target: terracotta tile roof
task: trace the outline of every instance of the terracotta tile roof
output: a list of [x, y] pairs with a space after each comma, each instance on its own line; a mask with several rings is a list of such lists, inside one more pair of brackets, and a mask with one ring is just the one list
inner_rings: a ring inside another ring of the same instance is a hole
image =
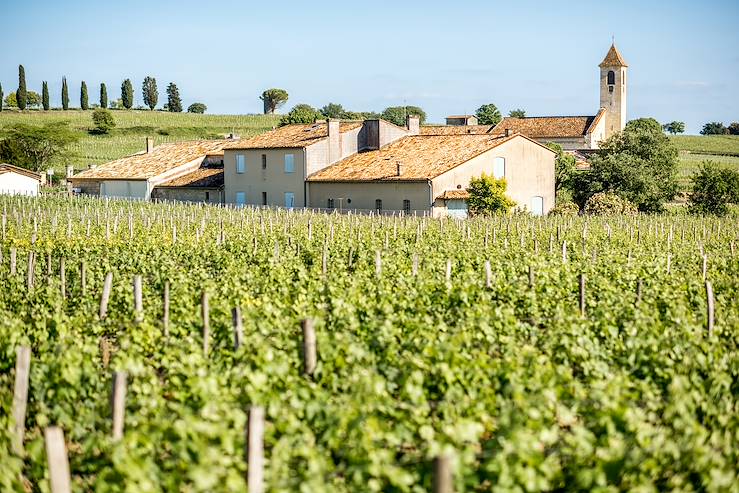
[[628, 67], [628, 66], [624, 59], [614, 44], [613, 43], [606, 56], [599, 66], [602, 67]]
[[189, 173], [157, 185], [157, 187], [176, 187], [199, 188], [218, 188], [224, 185], [224, 172], [223, 168], [204, 168], [202, 167]]
[[[428, 135], [404, 137], [378, 150], [355, 154], [308, 177], [308, 181], [319, 182], [367, 181], [422, 181], [433, 178], [493, 148], [518, 136], [514, 135], [508, 137], [484, 135], [455, 135], [437, 136]], [[403, 171], [399, 177], [397, 168], [400, 162]]]
[[9, 172], [13, 172], [27, 177], [35, 179], [39, 181], [41, 180], [40, 174], [24, 168], [19, 167], [5, 163], [0, 163], [0, 174], [4, 174]]
[[140, 153], [100, 165], [93, 169], [86, 170], [73, 176], [71, 180], [102, 179], [120, 179], [143, 180], [152, 178], [195, 160], [221, 151], [226, 144], [230, 142], [226, 140], [201, 140], [195, 141], [162, 144], [155, 147], [151, 153]]
[[551, 116], [549, 117], [530, 117], [520, 118], [506, 117], [493, 129], [492, 133], [496, 135], [504, 134], [506, 129], [523, 134], [531, 138], [537, 139], [550, 138], [573, 138], [585, 136], [596, 118], [596, 116]]
[[465, 200], [469, 198], [469, 192], [465, 189], [458, 189], [456, 190], [448, 190], [443, 193], [439, 198], [446, 200]]
[[420, 135], [467, 135], [469, 134], [476, 135], [489, 133], [493, 130], [494, 126], [488, 125], [471, 125], [467, 126], [449, 125], [434, 125], [430, 126], [422, 126], [420, 129]]
[[[297, 124], [287, 125], [245, 140], [234, 142], [225, 147], [227, 149], [257, 149], [280, 148], [300, 148], [308, 146], [328, 137], [328, 128], [325, 121], [320, 121], [313, 124]], [[362, 126], [362, 122], [340, 122], [340, 132], [344, 133]]]
[[446, 119], [463, 119], [476, 118], [476, 115], [449, 115], [451, 116], [447, 116]]

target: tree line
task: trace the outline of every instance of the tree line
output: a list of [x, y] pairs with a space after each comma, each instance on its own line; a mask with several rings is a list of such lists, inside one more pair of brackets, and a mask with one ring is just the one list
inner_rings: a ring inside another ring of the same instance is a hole
[[[41, 94], [27, 89], [25, 69], [23, 65], [19, 65], [18, 74], [18, 88], [6, 96], [0, 83], [0, 112], [4, 107], [17, 108], [21, 111], [41, 108], [46, 111], [51, 110], [48, 82], [43, 80]], [[81, 81], [79, 97], [79, 109], [88, 110], [93, 107], [131, 110], [134, 106], [134, 90], [132, 81], [127, 78], [122, 82], [120, 90], [120, 99], [109, 101], [107, 88], [105, 83], [100, 83], [98, 103], [91, 105], [86, 81]], [[151, 110], [155, 109], [159, 101], [159, 93], [156, 79], [148, 75], [144, 80], [142, 86], [142, 95], [145, 106]], [[167, 101], [163, 109], [170, 112], [183, 112], [183, 106], [178, 86], [172, 81], [166, 87]], [[61, 110], [70, 110], [70, 101], [69, 88], [66, 77], [62, 77], [61, 86]], [[203, 113], [208, 109], [204, 103], [193, 103], [186, 110], [191, 113]]]

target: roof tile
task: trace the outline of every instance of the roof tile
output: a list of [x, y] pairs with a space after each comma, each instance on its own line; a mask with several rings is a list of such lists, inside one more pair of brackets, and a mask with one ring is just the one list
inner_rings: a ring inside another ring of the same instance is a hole
[[[225, 147], [227, 149], [257, 149], [280, 148], [299, 148], [306, 147], [328, 137], [328, 128], [326, 122], [317, 122], [313, 124], [297, 124], [287, 125], [245, 140], [234, 142]], [[362, 126], [362, 122], [340, 122], [340, 131], [343, 133], [356, 129]]]

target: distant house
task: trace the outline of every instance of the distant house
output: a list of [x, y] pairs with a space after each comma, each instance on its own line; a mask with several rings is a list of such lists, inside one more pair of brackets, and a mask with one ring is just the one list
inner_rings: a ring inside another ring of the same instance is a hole
[[41, 175], [26, 169], [8, 164], [0, 164], [0, 194], [38, 196], [41, 180]]
[[230, 140], [204, 140], [163, 144], [155, 147], [152, 139], [147, 139], [146, 151], [90, 168], [69, 178], [74, 190], [79, 193], [109, 197], [147, 200], [152, 198], [223, 203], [222, 185], [223, 179], [223, 148]]
[[485, 174], [507, 179], [507, 194], [521, 208], [538, 215], [546, 214], [554, 205], [555, 183], [555, 154], [543, 145], [522, 135], [509, 133], [509, 135], [421, 135], [404, 137], [379, 149], [355, 154], [307, 177], [309, 207], [335, 209], [356, 209], [428, 214], [439, 216], [443, 215], [466, 216], [466, 190], [472, 178]]
[[330, 120], [308, 124], [296, 124], [284, 126], [252, 138], [234, 142], [224, 147], [224, 168], [225, 202], [239, 206], [248, 205], [266, 206], [305, 207], [309, 204], [306, 181], [307, 177], [351, 155], [382, 148], [396, 140], [419, 133], [419, 118], [410, 116], [404, 128], [383, 120], [366, 120], [362, 122]]
[[478, 124], [478, 118], [474, 115], [455, 115], [451, 116], [446, 116], [446, 125], [455, 126], [474, 126]]

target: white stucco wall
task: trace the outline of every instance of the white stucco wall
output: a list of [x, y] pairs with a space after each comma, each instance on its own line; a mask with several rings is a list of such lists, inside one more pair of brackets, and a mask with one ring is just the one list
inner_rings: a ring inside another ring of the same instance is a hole
[[38, 195], [40, 183], [38, 180], [15, 172], [10, 171], [0, 174], [0, 193], [5, 194]]

